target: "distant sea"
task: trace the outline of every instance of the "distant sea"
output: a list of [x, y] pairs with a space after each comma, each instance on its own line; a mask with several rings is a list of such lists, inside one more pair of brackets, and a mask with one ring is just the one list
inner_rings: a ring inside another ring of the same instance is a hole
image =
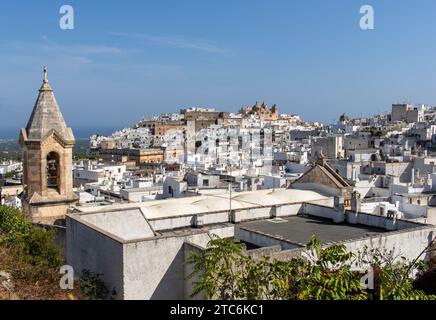
[[[117, 130], [122, 128], [111, 127], [72, 127], [73, 133], [76, 139], [88, 139], [91, 135], [96, 134], [105, 135], [110, 135]], [[16, 127], [3, 127], [0, 123], [0, 139], [13, 139], [18, 140], [20, 128]]]

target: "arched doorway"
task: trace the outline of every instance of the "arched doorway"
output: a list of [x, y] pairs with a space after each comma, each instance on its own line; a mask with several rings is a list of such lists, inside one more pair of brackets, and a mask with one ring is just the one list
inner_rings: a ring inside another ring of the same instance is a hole
[[55, 189], [53, 190], [59, 191], [60, 177], [60, 166], [59, 157], [58, 153], [54, 152], [50, 152], [47, 156], [46, 178], [46, 183], [47, 189]]

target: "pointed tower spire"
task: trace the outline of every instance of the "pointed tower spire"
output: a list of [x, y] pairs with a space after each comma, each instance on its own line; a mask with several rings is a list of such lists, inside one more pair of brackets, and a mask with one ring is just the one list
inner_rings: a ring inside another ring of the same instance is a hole
[[39, 91], [39, 94], [26, 128], [27, 136], [28, 139], [41, 140], [45, 138], [48, 133], [52, 130], [57, 131], [55, 132], [67, 142], [74, 141], [74, 137], [70, 128], [67, 127], [51, 87], [47, 78], [47, 68], [44, 66], [44, 74], [43, 83]]

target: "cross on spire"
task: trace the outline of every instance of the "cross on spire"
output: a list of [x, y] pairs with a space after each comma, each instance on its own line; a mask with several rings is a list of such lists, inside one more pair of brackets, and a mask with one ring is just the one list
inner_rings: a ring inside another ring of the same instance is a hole
[[47, 83], [48, 82], [47, 77], [47, 69], [45, 65], [44, 68], [44, 81], [43, 79], [44, 83]]

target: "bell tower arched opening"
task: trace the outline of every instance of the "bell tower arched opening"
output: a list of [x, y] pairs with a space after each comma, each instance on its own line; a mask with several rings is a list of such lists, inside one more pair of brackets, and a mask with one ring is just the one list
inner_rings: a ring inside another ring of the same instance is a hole
[[55, 152], [51, 152], [47, 155], [46, 178], [46, 185], [47, 189], [53, 189], [59, 192], [60, 180], [60, 167], [59, 154]]

